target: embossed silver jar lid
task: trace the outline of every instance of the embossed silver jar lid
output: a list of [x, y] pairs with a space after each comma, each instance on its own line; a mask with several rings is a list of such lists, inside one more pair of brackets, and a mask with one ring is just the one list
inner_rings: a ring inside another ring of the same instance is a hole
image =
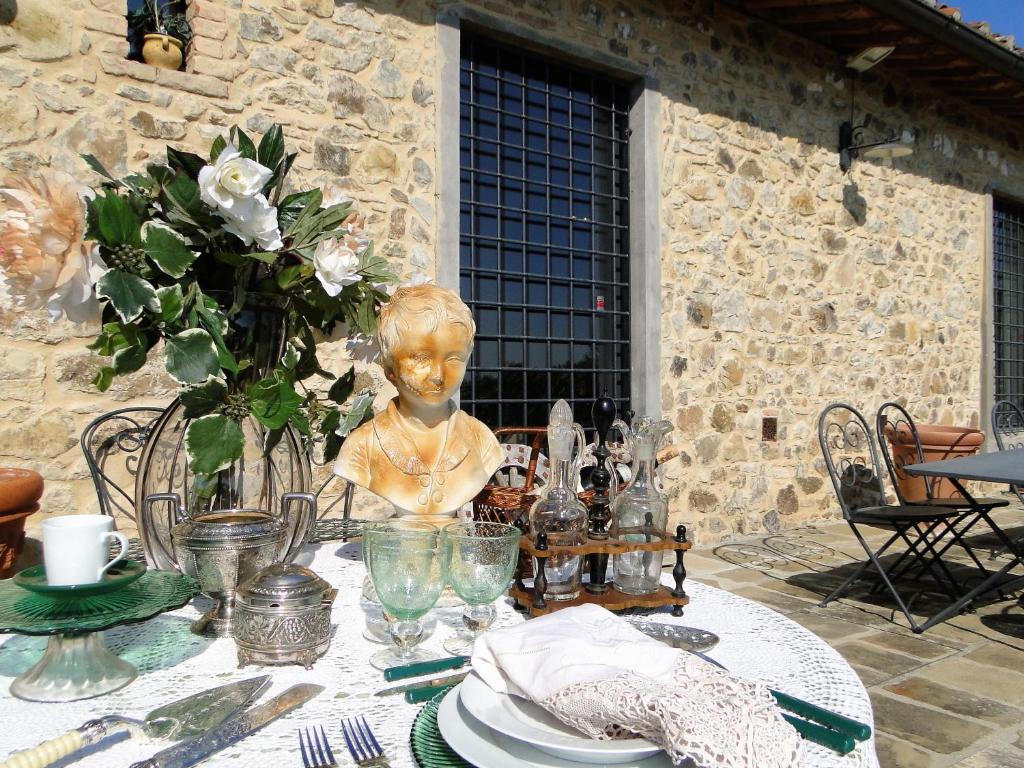
[[319, 605], [323, 600], [325, 595], [332, 589], [331, 585], [310, 569], [294, 564], [276, 563], [265, 568], [238, 587], [236, 598], [237, 602], [244, 606], [263, 608], [278, 608], [284, 610]]

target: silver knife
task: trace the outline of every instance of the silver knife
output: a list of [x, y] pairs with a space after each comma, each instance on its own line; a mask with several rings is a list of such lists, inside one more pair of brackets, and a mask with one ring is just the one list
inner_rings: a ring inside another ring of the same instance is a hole
[[379, 697], [400, 694], [410, 690], [417, 690], [427, 688], [438, 688], [456, 684], [468, 676], [469, 670], [443, 677], [409, 683], [382, 689], [374, 694]]
[[148, 760], [133, 764], [130, 768], [189, 768], [217, 752], [246, 737], [269, 723], [303, 705], [324, 690], [324, 686], [309, 684], [301, 684], [292, 687], [276, 697], [242, 712], [202, 735], [161, 751]]

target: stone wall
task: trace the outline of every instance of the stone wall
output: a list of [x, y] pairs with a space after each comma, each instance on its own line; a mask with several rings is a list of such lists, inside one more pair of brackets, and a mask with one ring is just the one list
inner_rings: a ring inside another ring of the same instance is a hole
[[[660, 199], [662, 230], [662, 411], [678, 427], [673, 439], [679, 455], [663, 468], [675, 520], [692, 524], [701, 543], [756, 530], [773, 531], [836, 513], [817, 447], [814, 420], [823, 404], [843, 397], [871, 411], [886, 397], [904, 398], [920, 421], [979, 424], [986, 185], [1024, 197], [1020, 146], [1012, 125], [970, 110], [920, 84], [868, 74], [858, 86], [857, 114], [873, 113], [872, 134], [907, 129], [916, 136], [916, 154], [900, 161], [858, 161], [847, 176], [839, 172], [835, 146], [838, 124], [850, 114], [850, 86], [832, 53], [748, 20], [721, 5], [705, 16], [692, 3], [480, 0], [472, 5], [545, 38], [648, 67], [661, 90]], [[0, 162], [9, 171], [61, 168], [92, 179], [78, 155], [90, 151], [118, 173], [141, 166], [172, 144], [201, 152], [232, 123], [256, 134], [278, 121], [299, 153], [295, 185], [331, 181], [353, 196], [368, 215], [368, 231], [401, 274], [435, 271], [439, 64], [435, 5], [424, 0], [356, 3], [327, 0], [194, 0], [190, 9], [195, 37], [186, 72], [168, 72], [125, 60], [125, 0], [19, 0], [15, 15], [0, 13]], [[167, 403], [174, 387], [158, 366], [150, 366], [100, 396], [89, 383], [98, 363], [85, 348], [93, 328], [50, 323], [44, 313], [17, 313], [7, 302], [0, 310], [0, 463], [39, 468], [47, 478], [46, 512], [59, 513], [96, 509], [76, 437], [92, 417], [117, 405]], [[762, 441], [763, 418], [778, 419], [777, 441]], [[335, 341], [325, 357], [340, 363], [343, 353]]]

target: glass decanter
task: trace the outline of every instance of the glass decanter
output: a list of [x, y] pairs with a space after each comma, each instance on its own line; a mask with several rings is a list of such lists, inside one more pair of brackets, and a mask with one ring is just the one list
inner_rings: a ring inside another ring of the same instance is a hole
[[[655, 455], [664, 437], [673, 428], [668, 421], [655, 421], [648, 417], [641, 417], [629, 425], [617, 419], [612, 426], [619, 430], [633, 459], [631, 481], [616, 497], [611, 508], [611, 538], [627, 542], [652, 542], [664, 538], [667, 524], [668, 508], [666, 497], [656, 489], [654, 471]], [[635, 595], [651, 594], [659, 589], [664, 552], [637, 551], [614, 555], [613, 561], [613, 577], [615, 587], [622, 592]]]
[[[571, 409], [565, 400], [559, 400], [552, 409], [548, 429], [548, 442], [551, 464], [551, 479], [529, 511], [530, 535], [535, 541], [540, 530], [546, 531], [548, 546], [578, 546], [586, 543], [588, 516], [587, 509], [577, 497], [578, 471], [586, 440], [581, 426], [573, 422]], [[563, 554], [546, 557], [545, 572], [547, 583], [544, 599], [558, 601], [575, 599], [580, 593], [583, 557]], [[539, 563], [534, 559], [535, 573], [539, 573]], [[577, 444], [576, 459], [573, 459], [573, 445]]]

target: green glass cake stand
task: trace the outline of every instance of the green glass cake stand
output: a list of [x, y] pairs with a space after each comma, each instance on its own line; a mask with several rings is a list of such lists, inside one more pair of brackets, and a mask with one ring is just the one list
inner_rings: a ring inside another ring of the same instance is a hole
[[174, 572], [151, 570], [119, 590], [76, 599], [58, 598], [26, 590], [9, 580], [0, 581], [0, 633], [49, 636], [47, 647], [41, 660], [13, 681], [10, 690], [14, 696], [26, 700], [44, 702], [66, 702], [94, 697], [120, 689], [136, 678], [136, 668], [109, 651], [104, 645], [101, 632], [114, 626], [143, 621], [166, 611], [184, 606], [198, 591], [198, 585], [190, 577]]

